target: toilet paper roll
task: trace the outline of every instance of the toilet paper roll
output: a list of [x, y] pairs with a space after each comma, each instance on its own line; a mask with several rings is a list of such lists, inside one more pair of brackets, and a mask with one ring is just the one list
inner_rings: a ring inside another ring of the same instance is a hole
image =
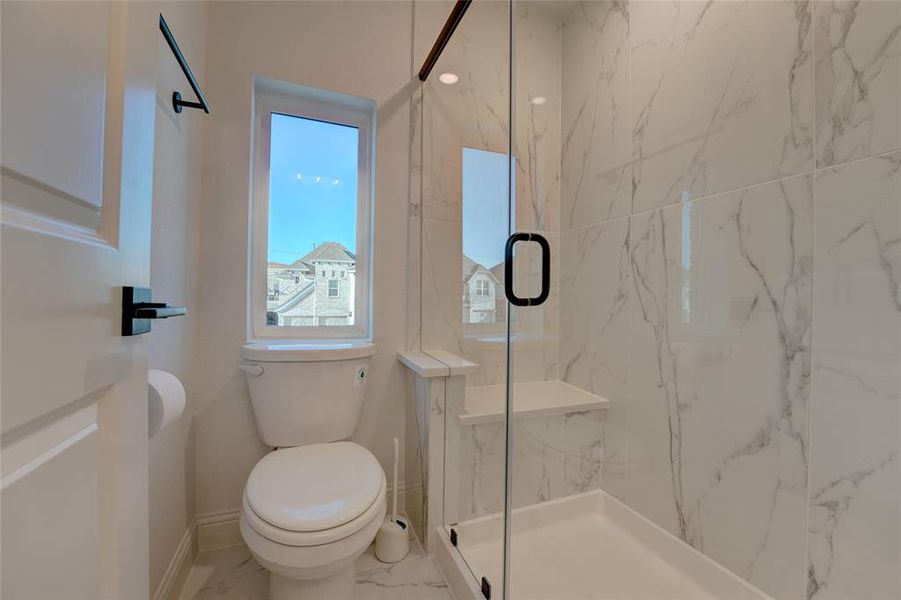
[[185, 391], [180, 381], [173, 374], [163, 371], [150, 369], [148, 374], [149, 390], [149, 436], [152, 437], [179, 418], [184, 411], [185, 403]]

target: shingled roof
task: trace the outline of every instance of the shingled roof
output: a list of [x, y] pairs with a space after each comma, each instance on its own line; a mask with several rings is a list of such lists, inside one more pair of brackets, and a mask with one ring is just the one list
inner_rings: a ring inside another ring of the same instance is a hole
[[291, 264], [291, 268], [311, 267], [315, 261], [344, 261], [355, 262], [356, 258], [354, 254], [342, 244], [337, 242], [324, 242], [316, 247], [306, 255]]

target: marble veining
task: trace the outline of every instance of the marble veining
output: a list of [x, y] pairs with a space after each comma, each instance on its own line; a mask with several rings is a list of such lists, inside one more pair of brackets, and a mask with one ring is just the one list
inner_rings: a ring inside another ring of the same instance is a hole
[[[517, 508], [600, 488], [603, 457], [603, 410], [579, 410], [553, 415], [517, 418], [513, 425], [513, 506]], [[456, 522], [497, 513], [504, 509], [504, 422], [490, 422], [460, 427], [452, 419], [448, 424], [449, 438], [456, 441], [448, 443], [449, 461], [460, 472], [446, 500], [446, 522]]]
[[631, 132], [629, 120], [629, 3], [620, 1], [608, 2], [581, 2], [564, 18], [562, 67], [563, 89], [562, 119], [563, 123], [562, 168], [561, 228], [577, 227], [628, 214], [631, 207]]
[[[901, 518], [901, 373], [901, 3], [894, 0], [744, 0], [686, 1], [613, 0], [559, 5], [517, 4], [515, 58], [516, 225], [544, 231], [552, 241], [555, 281], [551, 299], [541, 310], [514, 310], [513, 380], [559, 379], [611, 399], [604, 416], [586, 414], [514, 424], [514, 505], [525, 506], [602, 485], [603, 489], [775, 598], [898, 598]], [[469, 332], [459, 324], [458, 278], [459, 145], [505, 151], [508, 119], [504, 35], [486, 42], [485, 29], [506, 30], [495, 3], [484, 4], [448, 54], [472, 72], [453, 93], [424, 90], [424, 175], [423, 192], [423, 340], [466, 356], [484, 367], [467, 384], [502, 384], [507, 373], [502, 331]], [[447, 430], [445, 523], [503, 510], [504, 431], [494, 423]], [[534, 265], [525, 252], [517, 281], [534, 282]], [[549, 98], [543, 106], [530, 104], [537, 93]]]
[[630, 293], [629, 236], [629, 218], [625, 218], [567, 231], [562, 234], [561, 283], [561, 336], [567, 341], [560, 349], [560, 374], [562, 380], [607, 398], [613, 402], [624, 402], [627, 371], [626, 354], [621, 351], [627, 344], [629, 334], [624, 317]]
[[817, 0], [813, 6], [815, 35], [817, 154], [817, 167], [824, 167], [901, 148], [901, 111], [898, 107], [901, 84], [901, 3], [894, 1], [845, 1]]
[[623, 493], [627, 502], [774, 597], [798, 597], [803, 569], [804, 511], [808, 458], [807, 419], [810, 373], [812, 180], [803, 176], [633, 217], [632, 233], [633, 321], [636, 340], [631, 349], [629, 372], [629, 413], [625, 426], [653, 461], [642, 466]]
[[638, 1], [631, 3], [631, 97], [633, 157], [632, 182], [633, 213], [680, 202], [686, 195], [695, 198], [808, 171], [813, 165], [813, 112], [810, 1], [748, 2], [660, 2]]
[[815, 221], [817, 246], [815, 365], [811, 427], [812, 449], [809, 506], [807, 598], [834, 599], [851, 597], [894, 598], [901, 596], [898, 565], [901, 560], [901, 510], [901, 469], [898, 462], [901, 451], [901, 336], [901, 302], [901, 151], [829, 169], [818, 174]]
[[[353, 599], [364, 600], [386, 599], [395, 600], [452, 600], [452, 596], [433, 559], [425, 555], [421, 547], [414, 541], [410, 555], [399, 563], [391, 564], [380, 563], [375, 557], [371, 546], [356, 562], [356, 582], [353, 593]], [[183, 600], [266, 600], [268, 596], [268, 572], [258, 564], [244, 544], [200, 553], [191, 571], [182, 596]]]

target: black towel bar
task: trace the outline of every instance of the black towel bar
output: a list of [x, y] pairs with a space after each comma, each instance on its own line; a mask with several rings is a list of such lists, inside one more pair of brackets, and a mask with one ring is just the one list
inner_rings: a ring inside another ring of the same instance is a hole
[[178, 113], [182, 112], [183, 107], [203, 109], [205, 113], [210, 114], [210, 108], [206, 98], [199, 86], [193, 73], [187, 63], [164, 18], [160, 13], [159, 22], [159, 27], [169, 46], [173, 52], [182, 70], [199, 102], [191, 102], [183, 100], [181, 94], [177, 91], [173, 92], [172, 99], [174, 111]]

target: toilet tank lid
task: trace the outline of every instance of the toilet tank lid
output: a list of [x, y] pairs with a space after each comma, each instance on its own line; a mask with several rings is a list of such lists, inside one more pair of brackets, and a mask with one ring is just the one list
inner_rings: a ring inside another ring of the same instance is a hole
[[244, 359], [265, 362], [309, 362], [351, 360], [371, 356], [376, 351], [373, 343], [366, 341], [333, 342], [325, 343], [295, 343], [271, 341], [273, 342], [254, 342], [246, 344], [242, 347], [242, 355]]

